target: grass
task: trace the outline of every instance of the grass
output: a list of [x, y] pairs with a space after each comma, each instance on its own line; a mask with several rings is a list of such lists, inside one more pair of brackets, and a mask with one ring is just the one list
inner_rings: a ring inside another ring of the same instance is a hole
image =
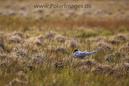
[[[88, 19], [86, 20], [82, 19], [78, 20], [78, 21], [73, 19], [69, 20], [60, 19], [62, 20], [59, 19], [61, 18], [56, 18], [56, 19], [55, 21], [53, 17], [51, 20], [46, 18], [46, 19], [41, 20], [37, 21], [36, 22], [33, 18], [25, 19], [27, 18], [13, 17], [0, 17], [0, 22], [2, 26], [0, 27], [4, 28], [0, 30], [3, 30], [5, 28], [9, 31], [18, 30], [23, 29], [21, 30], [25, 31], [28, 29], [26, 28], [33, 27], [34, 27], [34, 24], [37, 28], [44, 27], [52, 27], [57, 28], [59, 27], [63, 29], [72, 29], [76, 26], [75, 25], [78, 27], [84, 26], [85, 27], [96, 28], [100, 28], [113, 31], [117, 29], [119, 30], [117, 31], [123, 32], [129, 29], [129, 24], [128, 26], [129, 20], [118, 19], [116, 20], [102, 19], [104, 20], [98, 19]], [[5, 27], [8, 25], [8, 28]], [[60, 25], [57, 24], [61, 23], [60, 24]]]
[[[114, 25], [123, 22], [123, 21], [119, 21], [112, 20], [104, 21], [99, 22], [94, 20], [95, 25], [90, 24], [94, 21], [89, 21], [89, 20], [78, 22], [73, 20], [69, 21], [63, 21], [60, 25], [59, 24], [57, 29], [54, 28], [58, 25], [56, 25], [59, 21], [55, 21], [54, 20], [50, 22], [48, 21], [50, 20], [45, 21], [41, 21], [35, 22], [34, 20], [21, 18], [15, 18], [4, 17], [0, 18], [1, 22], [3, 20], [1, 27], [2, 27], [1, 32], [6, 32], [4, 33], [6, 34], [0, 36], [5, 39], [4, 40], [3, 44], [5, 45], [5, 49], [4, 51], [5, 55], [7, 55], [5, 59], [1, 59], [0, 75], [1, 81], [0, 79], [0, 84], [3, 85], [10, 83], [13, 85], [20, 85], [22, 84], [38, 86], [41, 85], [64, 85], [62, 86], [70, 85], [74, 86], [81, 85], [94, 86], [98, 86], [105, 85], [103, 86], [116, 85], [123, 85], [127, 86], [129, 84], [128, 79], [128, 66], [124, 65], [124, 63], [121, 63], [122, 59], [128, 57], [127, 52], [129, 51], [124, 50], [124, 51], [120, 53], [120, 57], [121, 58], [117, 59], [117, 56], [111, 58], [116, 61], [110, 62], [111, 61], [106, 61], [105, 56], [109, 54], [113, 54], [114, 52], [119, 51], [120, 47], [125, 46], [126, 43], [129, 43], [126, 41], [125, 42], [118, 45], [113, 45], [107, 42], [109, 41], [111, 36], [114, 36], [120, 32], [124, 34], [129, 32], [128, 31], [128, 26], [126, 22], [128, 22], [129, 21], [125, 21], [124, 20], [125, 23], [120, 24], [121, 26], [120, 28], [117, 26], [112, 26], [114, 27], [118, 27], [118, 28], [113, 29], [113, 31], [107, 29], [108, 28], [106, 23], [111, 21]], [[96, 36], [101, 36], [103, 41], [104, 39], [108, 44], [112, 45], [111, 51], [105, 50], [91, 56], [88, 56], [89, 61], [91, 62], [90, 58], [91, 59], [95, 59], [100, 65], [107, 65], [113, 69], [114, 73], [109, 75], [109, 72], [105, 69], [103, 67], [99, 69], [99, 65], [88, 66], [88, 65], [82, 63], [81, 61], [86, 61], [78, 59], [74, 61], [72, 56], [71, 55], [74, 49], [78, 48], [83, 51], [83, 50], [88, 49], [88, 51], [93, 51], [91, 50], [97, 49], [102, 46], [96, 46], [98, 47], [94, 46], [97, 45], [97, 41], [91, 42], [95, 39], [92, 37], [98, 37]], [[62, 43], [58, 40], [58, 41], [53, 39], [54, 34], [52, 37], [53, 32], [50, 33], [50, 29], [52, 31], [56, 30], [56, 34], [57, 36], [60, 32], [62, 36], [63, 34], [66, 38], [65, 42], [69, 40], [72, 42], [72, 41], [73, 40], [69, 38], [74, 38], [77, 42], [76, 46], [73, 47], [69, 47], [68, 44]], [[9, 43], [8, 40], [8, 35], [5, 35], [9, 33], [13, 35], [14, 30], [22, 32], [23, 36], [20, 43]], [[51, 37], [45, 39], [44, 41], [41, 41], [41, 45], [37, 47], [34, 41], [39, 38], [37, 37], [41, 34], [45, 36], [45, 35], [49, 35]], [[18, 78], [17, 84], [12, 81], [12, 80], [16, 78]], [[34, 29], [31, 29], [32, 24], [33, 25], [38, 28]], [[32, 37], [32, 42], [26, 41], [27, 40]], [[25, 49], [27, 52], [20, 51], [20, 49]], [[100, 27], [104, 29], [94, 29], [96, 27]], [[122, 67], [122, 69], [118, 70], [116, 70], [117, 66], [118, 64], [118, 69]], [[51, 25], [47, 27], [45, 27], [48, 23]], [[66, 23], [70, 23], [69, 25], [65, 27]], [[19, 76], [20, 71], [24, 73]], [[23, 83], [19, 81], [24, 81], [28, 83]], [[86, 28], [84, 23], [88, 24]], [[28, 58], [22, 55], [26, 55], [27, 54]], [[79, 27], [81, 23], [81, 25], [85, 27], [83, 27]], [[121, 55], [123, 54], [127, 54], [125, 56]], [[82, 64], [80, 67], [78, 63]], [[76, 25], [76, 28], [72, 26]], [[26, 35], [30, 35], [27, 38]], [[106, 70], [106, 73], [102, 71]], [[59, 47], [63, 47], [59, 49], [58, 50]], [[125, 71], [122, 73], [123, 69]], [[96, 71], [101, 71], [99, 72], [94, 72]], [[54, 26], [53, 28], [53, 23], [54, 22]], [[33, 37], [36, 37], [34, 40]], [[127, 36], [126, 40], [128, 39], [128, 37]], [[71, 28], [71, 30], [67, 29]], [[41, 28], [44, 27], [46, 28]], [[13, 49], [16, 48], [15, 50]], [[20, 52], [21, 54], [18, 53]]]
[[[129, 20], [120, 18], [121, 19], [109, 19], [105, 18], [101, 19], [97, 18], [87, 18], [79, 17], [79, 19], [72, 17], [68, 18], [62, 17], [64, 18], [56, 17], [50, 17], [37, 20], [32, 16], [26, 18], [24, 17], [19, 17], [1, 16], [0, 19], [0, 85], [3, 86], [7, 85], [18, 86], [51, 86], [49, 85], [56, 86], [56, 85], [63, 86], [95, 86], [129, 86], [129, 73], [128, 75], [129, 69], [129, 41], [128, 43], [129, 37]], [[96, 50], [101, 50], [97, 53], [89, 56], [83, 59], [76, 58], [72, 53], [76, 49], [78, 49], [85, 52], [86, 48], [88, 52]], [[6, 5], [4, 2], [2, 6]]]

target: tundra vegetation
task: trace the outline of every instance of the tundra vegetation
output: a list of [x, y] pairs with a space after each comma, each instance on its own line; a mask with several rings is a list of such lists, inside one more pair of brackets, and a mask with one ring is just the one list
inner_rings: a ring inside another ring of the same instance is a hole
[[[84, 4], [84, 1], [71, 1], [67, 2], [63, 1], [62, 2], [58, 1], [30, 1], [18, 0], [13, 3], [15, 1], [10, 1], [0, 1], [0, 86], [47, 86], [109, 86], [129, 86], [129, 11], [128, 13], [129, 7], [127, 1], [118, 1], [120, 2], [112, 1], [87, 1], [87, 3], [92, 4], [92, 8], [82, 9], [65, 9], [34, 8], [33, 5], [38, 4], [52, 4], [50, 3], [67, 4], [73, 2], [73, 4]], [[74, 56], [73, 52], [76, 48], [81, 51], [89, 51], [99, 50], [99, 52], [95, 54], [88, 56], [84, 59], [80, 59]]]

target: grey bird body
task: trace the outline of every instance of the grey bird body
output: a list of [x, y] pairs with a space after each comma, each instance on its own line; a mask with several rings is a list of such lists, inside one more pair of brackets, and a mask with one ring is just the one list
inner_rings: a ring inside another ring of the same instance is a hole
[[74, 52], [75, 56], [82, 58], [86, 57], [85, 56], [93, 54], [98, 52], [98, 50], [92, 52], [88, 52], [84, 51], [86, 52], [80, 52], [82, 51], [75, 50]]

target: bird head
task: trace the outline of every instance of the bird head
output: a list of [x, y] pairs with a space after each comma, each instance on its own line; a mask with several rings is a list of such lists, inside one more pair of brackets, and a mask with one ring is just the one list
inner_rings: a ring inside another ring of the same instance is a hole
[[72, 52], [74, 53], [79, 50], [77, 50], [77, 49]]

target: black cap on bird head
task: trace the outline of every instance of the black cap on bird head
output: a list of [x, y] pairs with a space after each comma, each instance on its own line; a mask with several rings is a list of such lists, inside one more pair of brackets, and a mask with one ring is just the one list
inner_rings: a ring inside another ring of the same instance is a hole
[[79, 50], [77, 50], [77, 49], [73, 51], [75, 52]]

